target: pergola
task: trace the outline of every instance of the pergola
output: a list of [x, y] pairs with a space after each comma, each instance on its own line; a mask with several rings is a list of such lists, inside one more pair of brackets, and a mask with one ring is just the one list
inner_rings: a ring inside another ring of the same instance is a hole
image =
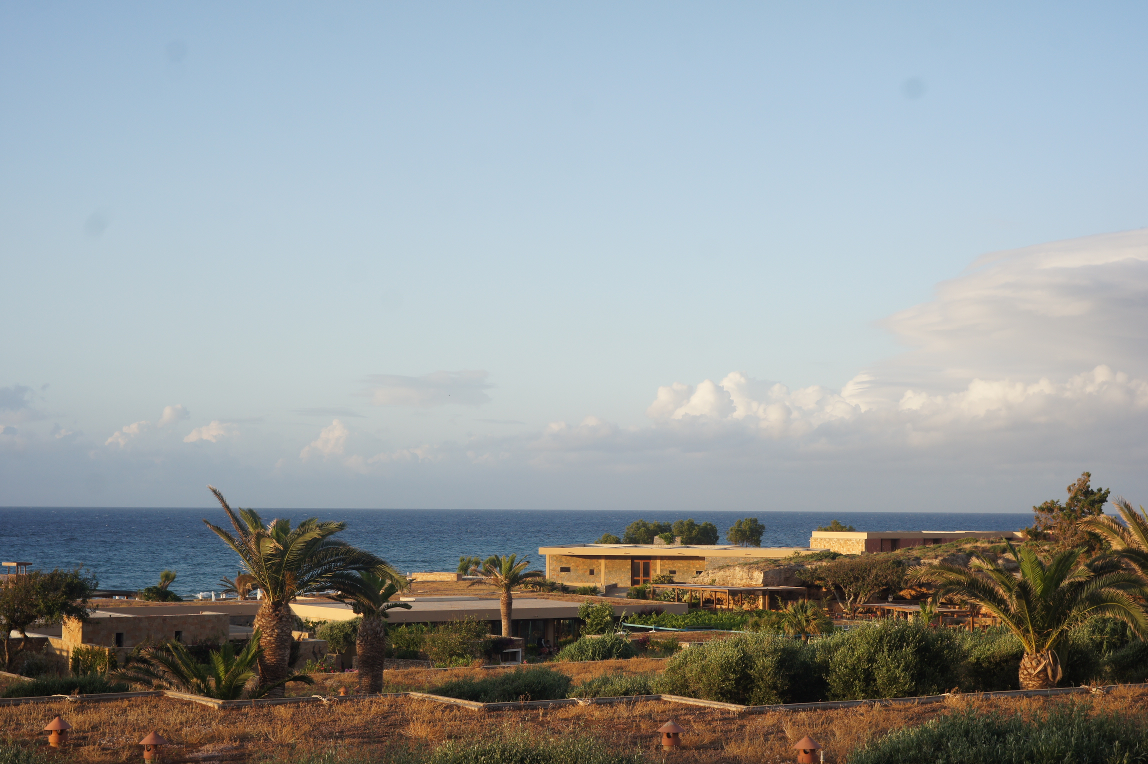
[[808, 599], [807, 587], [783, 586], [724, 586], [689, 584], [650, 584], [652, 589], [673, 591], [674, 602], [687, 602], [696, 601], [701, 608], [734, 610], [757, 609], [771, 609], [771, 594], [776, 596], [780, 602], [784, 594], [793, 595], [787, 599]]
[[6, 583], [10, 582], [15, 583], [18, 577], [28, 575], [32, 564], [31, 562], [0, 562], [0, 583]]

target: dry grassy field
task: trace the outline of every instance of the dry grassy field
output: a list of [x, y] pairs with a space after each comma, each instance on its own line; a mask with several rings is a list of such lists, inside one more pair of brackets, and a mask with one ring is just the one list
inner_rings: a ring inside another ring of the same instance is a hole
[[523, 730], [536, 737], [586, 734], [608, 741], [612, 748], [647, 751], [651, 762], [664, 760], [654, 746], [657, 727], [671, 718], [685, 729], [683, 750], [669, 757], [692, 762], [792, 762], [792, 743], [808, 733], [826, 747], [826, 762], [847, 762], [850, 751], [891, 729], [918, 724], [942, 714], [970, 708], [980, 712], [1029, 712], [1062, 703], [1087, 703], [1092, 712], [1144, 717], [1148, 691], [1118, 690], [1109, 695], [1070, 698], [993, 700], [975, 696], [955, 696], [944, 704], [917, 706], [870, 706], [843, 710], [737, 716], [716, 710], [658, 702], [481, 713], [422, 700], [392, 699], [344, 700], [326, 705], [280, 706], [219, 711], [163, 698], [81, 705], [58, 703], [0, 707], [0, 728], [15, 738], [43, 740], [42, 726], [59, 713], [75, 726], [69, 761], [88, 763], [121, 762], [140, 758], [139, 740], [154, 728], [174, 743], [164, 760], [184, 762], [240, 762], [287, 761], [330, 750], [348, 748], [367, 754], [402, 747], [430, 746], [449, 739], [460, 740], [506, 735]]

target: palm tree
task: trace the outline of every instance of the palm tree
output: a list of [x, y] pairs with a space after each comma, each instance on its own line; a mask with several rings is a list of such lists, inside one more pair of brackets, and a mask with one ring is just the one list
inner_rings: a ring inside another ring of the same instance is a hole
[[239, 572], [234, 579], [229, 579], [225, 577], [221, 577], [220, 581], [223, 593], [234, 593], [240, 600], [245, 600], [256, 584], [254, 577], [249, 574]]
[[970, 569], [943, 564], [917, 570], [911, 575], [914, 581], [938, 585], [932, 602], [950, 595], [975, 603], [991, 613], [1022, 643], [1025, 653], [1020, 663], [1019, 680], [1022, 689], [1043, 689], [1055, 686], [1063, 675], [1056, 648], [1071, 627], [1092, 617], [1107, 616], [1127, 622], [1139, 635], [1148, 634], [1148, 614], [1133, 596], [1144, 592], [1144, 583], [1136, 574], [1099, 565], [1095, 570], [1081, 561], [1082, 549], [1059, 551], [1046, 565], [1031, 547], [1014, 548], [1010, 542], [1008, 549], [1020, 568], [1016, 576], [1002, 568], [996, 560], [976, 553]]
[[[224, 643], [219, 651], [211, 651], [209, 664], [199, 664], [185, 646], [178, 642], [167, 642], [157, 647], [146, 647], [137, 651], [126, 660], [124, 667], [112, 673], [113, 678], [155, 686], [161, 686], [221, 700], [235, 700], [240, 698], [246, 685], [255, 674], [254, 668], [262, 651], [259, 631], [255, 630], [244, 648], [237, 655], [231, 642]], [[306, 674], [296, 674], [284, 678], [274, 686], [279, 687], [294, 680], [312, 685], [314, 680]], [[252, 697], [261, 697], [273, 688], [265, 685], [258, 688]]]
[[356, 585], [357, 573], [368, 570], [381, 577], [397, 581], [400, 575], [382, 559], [331, 537], [346, 528], [344, 523], [306, 519], [292, 529], [289, 519], [275, 519], [267, 526], [255, 510], [243, 509], [234, 512], [219, 491], [209, 486], [231, 521], [234, 534], [204, 520], [205, 524], [238, 554], [244, 566], [262, 592], [263, 601], [255, 620], [255, 626], [261, 633], [261, 652], [258, 662], [261, 685], [271, 688], [272, 696], [283, 696], [282, 683], [288, 675], [288, 662], [295, 618], [289, 604], [296, 596], [328, 589], [342, 590]]
[[362, 617], [357, 631], [356, 648], [358, 659], [358, 692], [366, 694], [379, 693], [382, 688], [386, 649], [386, 627], [387, 611], [394, 608], [412, 609], [410, 603], [389, 601], [400, 589], [393, 580], [381, 577], [369, 571], [358, 573], [358, 582], [340, 591], [336, 598], [351, 604], [354, 612]]
[[821, 635], [831, 632], [834, 628], [832, 622], [818, 603], [808, 600], [790, 602], [779, 614], [779, 623], [784, 633], [790, 636], [798, 636], [806, 643], [811, 635]]
[[166, 591], [171, 584], [176, 580], [177, 576], [176, 571], [166, 569], [161, 572], [158, 585], [158, 589]]
[[501, 590], [500, 603], [502, 626], [502, 636], [511, 637], [512, 607], [512, 590], [533, 579], [544, 578], [544, 572], [537, 570], [527, 571], [528, 559], [517, 563], [515, 553], [507, 556], [493, 555], [486, 560], [480, 574], [481, 580], [473, 582], [469, 585], [487, 584]]
[[1148, 582], [1148, 515], [1142, 507], [1138, 513], [1126, 499], [1120, 498], [1114, 502], [1125, 523], [1122, 524], [1114, 518], [1106, 516], [1095, 516], [1084, 519], [1079, 524], [1082, 530], [1105, 537], [1111, 542], [1113, 549], [1109, 556], [1122, 560], [1139, 573]]

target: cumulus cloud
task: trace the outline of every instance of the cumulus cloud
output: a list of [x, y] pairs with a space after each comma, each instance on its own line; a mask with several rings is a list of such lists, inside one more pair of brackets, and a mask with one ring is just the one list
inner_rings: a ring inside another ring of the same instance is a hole
[[424, 408], [450, 404], [478, 406], [491, 401], [485, 391], [492, 387], [486, 380], [488, 375], [486, 371], [478, 370], [440, 371], [420, 377], [393, 375], [374, 375], [368, 379], [369, 386], [368, 393], [374, 405], [419, 407]]
[[234, 424], [214, 420], [207, 425], [193, 429], [188, 435], [184, 437], [183, 442], [190, 443], [202, 440], [215, 443], [222, 439], [235, 436], [238, 430]]
[[150, 422], [146, 421], [140, 421], [124, 426], [121, 430], [114, 433], [105, 441], [104, 446], [117, 445], [122, 449], [132, 439], [140, 435], [150, 426]]
[[163, 428], [175, 423], [189, 418], [189, 413], [182, 404], [177, 404], [173, 406], [166, 406], [156, 427]]
[[300, 459], [306, 460], [313, 456], [321, 456], [325, 459], [343, 454], [349, 432], [343, 423], [339, 419], [334, 419], [331, 424], [321, 430], [318, 438], [313, 441], [300, 452]]
[[32, 401], [33, 390], [29, 387], [17, 384], [12, 386], [0, 388], [0, 411], [17, 411], [30, 408]]

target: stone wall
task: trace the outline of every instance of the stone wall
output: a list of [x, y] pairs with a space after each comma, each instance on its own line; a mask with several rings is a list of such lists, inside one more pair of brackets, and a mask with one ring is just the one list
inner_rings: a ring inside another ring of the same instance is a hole
[[[129, 648], [147, 642], [155, 644], [178, 637], [185, 644], [223, 644], [229, 637], [229, 616], [225, 613], [204, 612], [193, 614], [179, 614], [147, 616], [103, 615], [98, 612], [85, 622], [67, 618], [63, 625], [61, 643], [67, 647], [82, 644]], [[117, 645], [116, 634], [122, 634], [121, 644]]]
[[585, 557], [565, 555], [547, 555], [547, 577], [555, 581], [574, 586], [596, 585], [603, 589], [610, 585], [625, 589], [631, 586], [631, 563], [633, 559], [651, 559], [651, 576], [666, 574], [673, 575], [677, 581], [688, 581], [697, 571], [706, 569], [706, 560], [702, 557], [638, 557], [604, 555], [593, 557]]
[[416, 572], [411, 575], [415, 582], [452, 582], [461, 580], [463, 574], [446, 572]]

